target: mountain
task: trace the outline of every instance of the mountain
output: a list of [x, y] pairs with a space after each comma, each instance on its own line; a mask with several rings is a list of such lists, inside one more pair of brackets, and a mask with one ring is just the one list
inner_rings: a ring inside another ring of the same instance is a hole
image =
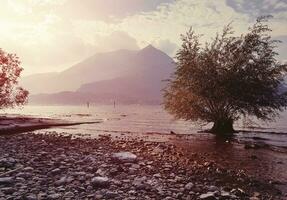
[[43, 87], [44, 89], [45, 87], [45, 92], [50, 93], [51, 93], [58, 90], [58, 84], [56, 81], [59, 73], [55, 72], [51, 72], [53, 73], [42, 73], [30, 75], [25, 77], [21, 78], [20, 83], [20, 85], [24, 86], [31, 94], [36, 93], [43, 92]]
[[[161, 90], [164, 86], [163, 80], [168, 78], [174, 69], [173, 59], [161, 51], [150, 45], [138, 51], [121, 50], [105, 53], [99, 53], [83, 61], [60, 73], [46, 74], [45, 82], [39, 80], [45, 76], [42, 74], [28, 77], [28, 79], [22, 81], [22, 84], [35, 95], [31, 95], [30, 102], [35, 103], [72, 104], [76, 104], [86, 102], [112, 102], [115, 100], [122, 103], [157, 103], [161, 102]], [[34, 85], [32, 80], [35, 80]]]
[[[81, 84], [83, 84], [94, 81], [99, 80], [103, 80], [116, 77], [117, 76], [121, 76], [125, 73], [130, 70], [130, 67], [134, 67], [129, 62], [129, 57], [131, 57], [137, 52], [125, 50], [121, 50], [112, 52], [104, 53], [99, 53], [73, 66], [66, 70], [61, 72], [54, 76], [49, 74], [37, 74], [26, 77], [20, 83], [26, 88], [33, 94], [44, 93], [52, 93], [64, 91], [73, 91], [79, 88]], [[41, 77], [45, 76], [45, 81], [41, 81]], [[33, 81], [36, 80], [36, 82]]]

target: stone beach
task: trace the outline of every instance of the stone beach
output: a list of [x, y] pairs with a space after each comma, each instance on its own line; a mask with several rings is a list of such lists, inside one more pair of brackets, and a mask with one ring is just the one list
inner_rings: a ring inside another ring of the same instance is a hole
[[95, 139], [87, 138], [76, 138], [66, 134], [59, 134], [55, 132], [47, 132], [39, 135], [32, 132], [27, 134], [5, 135], [0, 137], [0, 199], [20, 199], [32, 200], [41, 199], [157, 199], [169, 200], [180, 199], [285, 199], [279, 190], [275, 188], [273, 184], [252, 178], [242, 171], [225, 168], [197, 153], [188, 157], [184, 156], [181, 148], [169, 143], [153, 142], [138, 140], [115, 140], [108, 136], [103, 136]]

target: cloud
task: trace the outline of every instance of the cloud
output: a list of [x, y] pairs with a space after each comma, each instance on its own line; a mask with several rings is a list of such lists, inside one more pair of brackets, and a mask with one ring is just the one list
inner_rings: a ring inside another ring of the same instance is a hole
[[254, 22], [256, 18], [261, 17], [259, 16], [271, 15], [274, 17], [273, 18], [270, 22], [270, 26], [273, 31], [272, 34], [275, 37], [283, 35], [287, 35], [287, 28], [286, 24], [287, 18], [287, 1], [285, 0], [252, 0], [254, 1], [246, 0], [227, 0], [226, 2], [228, 6], [232, 7], [237, 13], [239, 13], [247, 15], [249, 19], [248, 21], [250, 22]]
[[234, 26], [237, 32], [240, 33], [244, 30], [246, 31], [249, 23], [247, 14], [240, 14], [234, 11], [234, 9], [226, 5], [224, 1], [200, 0], [188, 1], [190, 0], [179, 0], [173, 3], [161, 5], [156, 10], [135, 15], [126, 17], [119, 23], [114, 26], [117, 28], [125, 31], [135, 38], [144, 38], [145, 42], [140, 42], [140, 44], [149, 43], [159, 40], [168, 40], [179, 45], [180, 43], [180, 35], [184, 33], [192, 26], [198, 34], [204, 34], [203, 40], [207, 40], [211, 37], [214, 36], [217, 31], [221, 31], [224, 25], [234, 20]]
[[265, 15], [272, 15], [274, 18], [270, 21], [270, 25], [273, 30], [273, 39], [280, 40], [282, 41], [278, 45], [277, 51], [279, 52], [278, 59], [282, 61], [287, 61], [287, 56], [285, 52], [287, 52], [287, 28], [286, 24], [287, 18], [287, 0], [252, 0], [254, 1], [246, 0], [227, 0], [227, 5], [233, 8], [236, 12], [241, 13], [247, 14], [250, 19], [248, 21], [254, 21], [257, 17]]
[[[236, 34], [244, 33], [254, 21], [258, 14], [273, 14], [275, 18], [270, 21], [273, 37], [286, 37], [287, 31], [286, 20], [287, 22], [286, 1], [280, 0], [256, 0], [252, 1], [244, 0], [222, 0], [218, 1], [210, 0], [155, 0], [151, 1], [141, 0], [123, 0], [119, 1], [111, 0], [87, 0], [83, 1], [73, 0], [1, 0], [0, 15], [0, 40], [1, 48], [19, 54], [27, 73], [51, 71], [60, 71], [85, 58], [97, 52], [110, 51], [122, 48], [127, 49], [136, 49], [144, 47], [148, 44], [152, 44], [170, 55], [174, 54], [176, 49], [181, 45], [180, 35], [185, 33], [192, 26], [197, 34], [204, 34], [202, 42], [208, 41], [228, 23], [232, 21]], [[279, 49], [280, 59], [287, 59], [284, 57], [287, 44], [285, 38]]]
[[[90, 45], [86, 44], [78, 38], [72, 35], [65, 33], [60, 33], [56, 34], [50, 35], [49, 39], [39, 38], [35, 37], [33, 41], [31, 38], [20, 44], [18, 40], [11, 40], [11, 39], [4, 41], [0, 40], [2, 47], [7, 51], [15, 53], [19, 56], [21, 61], [24, 68], [29, 70], [28, 73], [52, 71], [62, 71], [63, 67], [71, 64], [77, 62], [87, 56], [94, 51], [94, 47]], [[35, 39], [38, 42], [34, 42]]]
[[41, 72], [60, 71], [98, 52], [109, 51], [120, 49], [138, 49], [137, 41], [125, 32], [121, 31], [112, 31], [106, 35], [96, 34], [90, 31], [89, 33], [92, 40], [87, 40], [81, 35], [77, 34], [73, 24], [54, 15], [46, 15], [41, 23], [27, 23], [20, 26], [15, 22], [1, 25], [6, 28], [0, 30], [1, 35], [0, 40], [1, 47], [7, 51], [17, 54], [22, 62], [22, 66], [25, 68], [24, 73], [28, 74], [32, 73]]
[[[47, 40], [35, 39], [38, 41], [35, 43], [28, 43], [19, 44], [17, 40], [9, 41], [9, 47], [5, 48], [6, 49], [19, 55], [24, 67], [29, 69], [29, 71], [38, 72], [62, 71], [65, 68], [69, 67], [78, 62], [88, 57], [93, 55], [98, 52], [111, 51], [122, 49], [138, 49], [137, 43], [135, 39], [131, 37], [125, 32], [114, 32], [110, 35], [106, 36], [95, 36], [95, 38], [98, 42], [94, 44], [86, 43], [80, 38], [71, 34], [67, 33], [60, 33], [54, 34]], [[5, 47], [6, 45], [2, 43]]]
[[232, 7], [238, 12], [250, 14], [249, 15], [254, 18], [257, 18], [258, 16], [271, 14], [276, 15], [279, 13], [287, 11], [287, 2], [284, 0], [252, 0], [254, 1], [246, 0], [227, 0], [227, 5], [228, 5]]
[[176, 0], [148, 0], [150, 1], [142, 0], [103, 0], [87, 0], [83, 1], [75, 0], [67, 0], [63, 5], [56, 10], [56, 13], [60, 16], [71, 18], [77, 20], [81, 19], [82, 20], [101, 20], [111, 22], [120, 18], [123, 18], [127, 16], [132, 15], [143, 12], [147, 12], [153, 10], [155, 10], [158, 6], [162, 4], [174, 2]]
[[136, 50], [140, 48], [139, 47], [137, 44], [137, 43], [136, 39], [130, 36], [125, 32], [121, 31], [117, 31], [113, 32], [109, 35], [105, 37], [99, 38], [98, 37], [98, 42], [97, 40], [96, 45], [98, 45], [102, 51], [108, 51], [122, 49]]
[[274, 39], [279, 40], [282, 42], [278, 44], [278, 46], [277, 51], [281, 53], [278, 56], [279, 60], [286, 62], [287, 62], [287, 53], [286, 55], [287, 49], [287, 35], [283, 35], [285, 36], [279, 36], [274, 38]]
[[162, 40], [156, 41], [153, 43], [153, 45], [167, 54], [173, 57], [175, 54], [176, 49], [178, 49], [178, 45], [174, 43], [167, 39], [166, 40]]

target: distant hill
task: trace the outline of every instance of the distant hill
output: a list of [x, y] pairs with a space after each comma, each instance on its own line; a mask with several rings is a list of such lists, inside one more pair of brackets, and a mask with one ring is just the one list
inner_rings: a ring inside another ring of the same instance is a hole
[[[33, 94], [36, 94], [41, 92], [52, 93], [55, 91], [58, 91], [58, 85], [59, 87], [58, 79], [57, 77], [59, 73], [53, 72], [55, 73], [45, 73], [35, 74], [21, 78], [20, 81], [20, 85], [22, 86], [30, 92], [29, 96]], [[43, 89], [45, 86], [45, 92]]]
[[60, 73], [40, 74], [33, 75], [23, 79], [22, 85], [29, 90], [32, 94], [30, 98], [30, 103], [45, 104], [78, 104], [88, 101], [98, 103], [109, 102], [115, 100], [122, 103], [161, 103], [161, 90], [164, 86], [163, 80], [168, 78], [174, 69], [173, 59], [161, 51], [150, 45], [138, 51], [121, 50], [105, 53], [99, 53], [83, 61]]

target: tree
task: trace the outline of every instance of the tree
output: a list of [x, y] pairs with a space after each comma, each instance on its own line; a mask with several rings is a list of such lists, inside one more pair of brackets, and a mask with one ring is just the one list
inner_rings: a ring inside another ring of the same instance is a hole
[[192, 28], [186, 35], [182, 35], [182, 44], [181, 48], [176, 55], [176, 70], [168, 81], [168, 83], [164, 91], [164, 105], [166, 110], [177, 118], [194, 121], [212, 122], [213, 126], [210, 131], [219, 135], [230, 135], [234, 132], [233, 123], [243, 116], [254, 116], [262, 120], [272, 120], [278, 113], [286, 108], [287, 102], [287, 97], [286, 93], [280, 93], [278, 88], [283, 83], [283, 79], [287, 71], [287, 65], [279, 63], [275, 58], [277, 54], [275, 50], [276, 44], [280, 41], [272, 40], [270, 36], [270, 29], [267, 23], [269, 17], [262, 17], [257, 19], [256, 23], [248, 29], [247, 33], [240, 36], [234, 36], [234, 32], [230, 24], [225, 27], [222, 34], [217, 34], [213, 41], [202, 46], [199, 41], [200, 36], [195, 34]]
[[23, 68], [20, 67], [20, 62], [18, 57], [14, 54], [7, 53], [1, 49], [0, 50], [0, 109], [22, 105], [27, 102], [28, 91], [22, 88], [17, 86], [18, 84], [18, 79], [23, 69]]

